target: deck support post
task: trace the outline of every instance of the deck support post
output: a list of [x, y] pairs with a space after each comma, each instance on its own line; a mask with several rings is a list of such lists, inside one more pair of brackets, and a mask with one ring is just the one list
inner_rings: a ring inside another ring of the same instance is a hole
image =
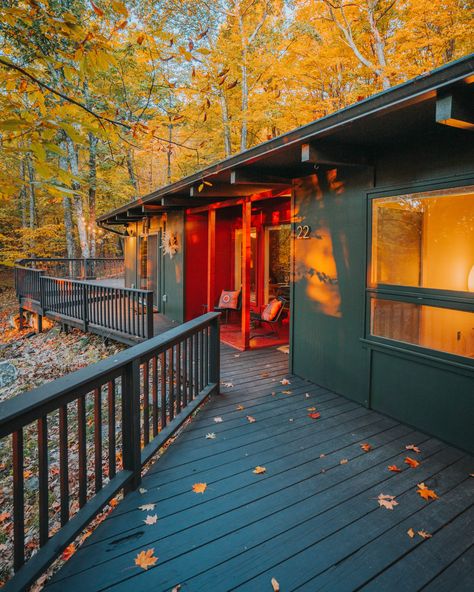
[[24, 310], [20, 305], [19, 310], [19, 330], [23, 330], [24, 326], [23, 319], [23, 312]]
[[216, 268], [215, 264], [216, 254], [215, 250], [216, 248], [216, 210], [211, 208], [208, 212], [208, 266], [207, 289], [207, 309], [210, 313], [214, 309], [216, 296], [215, 291], [215, 276]]
[[218, 317], [212, 321], [210, 325], [210, 334], [209, 357], [209, 382], [217, 385], [215, 393], [220, 395], [220, 318]]
[[242, 206], [242, 313], [241, 320], [242, 346], [245, 350], [249, 349], [250, 339], [250, 276], [251, 254], [251, 201], [247, 198]]
[[122, 375], [122, 421], [123, 443], [123, 468], [132, 472], [133, 476], [124, 489], [124, 495], [138, 488], [141, 480], [141, 452], [140, 429], [140, 368], [138, 360], [136, 358], [124, 368]]
[[146, 339], [151, 339], [154, 334], [154, 321], [153, 317], [154, 311], [154, 301], [153, 303], [154, 296], [153, 291], [149, 291], [146, 295], [146, 312], [145, 310], [146, 318]]

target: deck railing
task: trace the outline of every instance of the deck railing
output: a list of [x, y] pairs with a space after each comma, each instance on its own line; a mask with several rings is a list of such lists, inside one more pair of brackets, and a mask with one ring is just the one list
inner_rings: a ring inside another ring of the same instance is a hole
[[[9, 487], [13, 503], [13, 569], [15, 574], [5, 586], [4, 591], [21, 591], [34, 582], [119, 491], [123, 490], [125, 494], [139, 486], [143, 467], [209, 395], [218, 392], [220, 377], [218, 313], [208, 313], [141, 344], [134, 346], [107, 359], [4, 402], [0, 407], [0, 449], [5, 478], [2, 487], [4, 497]], [[30, 479], [35, 479], [34, 496], [29, 485]]]
[[17, 264], [21, 266], [44, 271], [48, 275], [54, 277], [85, 280], [92, 279], [121, 278], [124, 274], [124, 258], [30, 258], [18, 260]]
[[89, 281], [80, 281], [46, 276], [47, 271], [18, 265], [15, 268], [15, 284], [20, 306], [63, 323], [106, 336], [110, 336], [128, 343], [148, 339], [153, 336], [153, 291], [106, 286]]

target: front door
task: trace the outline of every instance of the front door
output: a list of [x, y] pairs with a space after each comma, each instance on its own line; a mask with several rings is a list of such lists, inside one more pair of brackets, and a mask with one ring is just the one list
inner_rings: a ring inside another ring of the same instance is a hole
[[159, 234], [152, 234], [140, 237], [140, 264], [139, 268], [140, 274], [140, 288], [153, 291], [154, 297], [154, 304], [157, 308], [159, 304], [159, 254]]

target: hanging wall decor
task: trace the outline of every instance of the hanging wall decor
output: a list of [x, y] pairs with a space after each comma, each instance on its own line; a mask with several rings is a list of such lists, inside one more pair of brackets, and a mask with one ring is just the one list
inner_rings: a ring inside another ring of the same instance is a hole
[[175, 233], [168, 231], [163, 231], [162, 245], [164, 254], [170, 256], [172, 259], [176, 253], [177, 253], [179, 249], [177, 233]]

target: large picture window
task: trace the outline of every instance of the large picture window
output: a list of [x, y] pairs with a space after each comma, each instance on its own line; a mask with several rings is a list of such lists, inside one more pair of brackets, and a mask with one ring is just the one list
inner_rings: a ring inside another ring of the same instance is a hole
[[375, 197], [372, 201], [371, 265], [369, 281], [370, 311], [370, 334], [375, 337], [398, 341], [474, 359], [474, 185], [465, 187], [384, 197]]

